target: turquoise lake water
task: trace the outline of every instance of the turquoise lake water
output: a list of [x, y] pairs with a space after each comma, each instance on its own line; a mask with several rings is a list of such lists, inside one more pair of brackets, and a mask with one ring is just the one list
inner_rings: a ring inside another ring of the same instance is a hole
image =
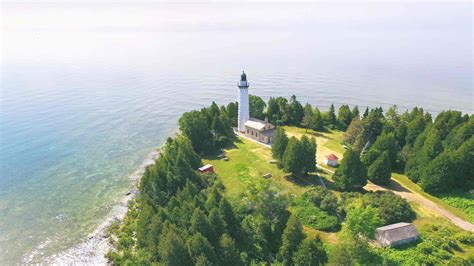
[[222, 105], [237, 99], [237, 80], [244, 69], [251, 84], [250, 93], [264, 97], [297, 95], [299, 99], [325, 109], [331, 104], [358, 104], [360, 108], [397, 104], [401, 111], [418, 105], [435, 114], [446, 108], [473, 113], [472, 55], [472, 3], [452, 4], [417, 3], [354, 4], [350, 5], [334, 4], [151, 4], [2, 4], [2, 38], [0, 142], [0, 263], [7, 264], [27, 261], [40, 262], [46, 257], [78, 244], [108, 216], [111, 209], [130, 187], [130, 176], [151, 152], [177, 129], [177, 120], [182, 112], [209, 105], [213, 100]]

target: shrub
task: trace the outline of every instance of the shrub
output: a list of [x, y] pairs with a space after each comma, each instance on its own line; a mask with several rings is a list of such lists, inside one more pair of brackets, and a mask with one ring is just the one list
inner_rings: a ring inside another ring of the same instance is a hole
[[331, 215], [315, 206], [314, 204], [302, 198], [298, 198], [293, 201], [292, 206], [294, 212], [298, 217], [304, 225], [311, 227], [318, 230], [327, 231], [337, 231], [340, 227], [339, 221], [336, 216]]

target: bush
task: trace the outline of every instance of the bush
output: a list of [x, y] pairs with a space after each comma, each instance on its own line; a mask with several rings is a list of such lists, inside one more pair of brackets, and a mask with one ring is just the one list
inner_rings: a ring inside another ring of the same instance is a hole
[[318, 208], [312, 203], [304, 199], [299, 198], [292, 201], [292, 207], [294, 212], [298, 217], [303, 224], [318, 230], [327, 231], [335, 231], [339, 230], [340, 226], [339, 222], [336, 216], [331, 215], [324, 211]]
[[401, 222], [411, 222], [416, 218], [416, 214], [406, 200], [395, 194], [391, 192], [387, 191], [378, 191], [364, 194], [362, 198], [362, 203], [366, 206], [370, 205], [377, 208], [379, 213], [380, 218], [382, 219], [385, 225]]
[[473, 246], [474, 246], [474, 235], [473, 233], [465, 232], [461, 232], [456, 235], [456, 239], [460, 242], [466, 245]]

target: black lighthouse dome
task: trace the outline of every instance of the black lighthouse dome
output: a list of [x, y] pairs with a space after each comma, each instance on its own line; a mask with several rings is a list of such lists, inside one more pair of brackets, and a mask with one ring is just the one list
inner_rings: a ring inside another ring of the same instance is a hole
[[241, 77], [241, 81], [247, 81], [247, 77], [244, 71], [242, 71]]

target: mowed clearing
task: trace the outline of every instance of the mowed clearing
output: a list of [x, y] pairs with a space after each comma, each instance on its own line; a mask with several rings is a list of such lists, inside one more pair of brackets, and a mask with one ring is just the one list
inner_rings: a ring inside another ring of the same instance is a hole
[[233, 198], [237, 197], [246, 190], [247, 186], [255, 182], [260, 179], [264, 179], [263, 175], [270, 173], [273, 177], [269, 178], [274, 181], [277, 186], [285, 192], [295, 195], [299, 195], [304, 191], [304, 187], [310, 185], [320, 185], [317, 176], [309, 176], [305, 178], [292, 179], [288, 174], [279, 169], [276, 164], [269, 163], [272, 158], [271, 149], [244, 138], [238, 138], [234, 147], [224, 150], [225, 155], [230, 159], [227, 161], [214, 157], [203, 158], [205, 163], [213, 164], [215, 171], [218, 175], [226, 189], [226, 193], [229, 197]]

